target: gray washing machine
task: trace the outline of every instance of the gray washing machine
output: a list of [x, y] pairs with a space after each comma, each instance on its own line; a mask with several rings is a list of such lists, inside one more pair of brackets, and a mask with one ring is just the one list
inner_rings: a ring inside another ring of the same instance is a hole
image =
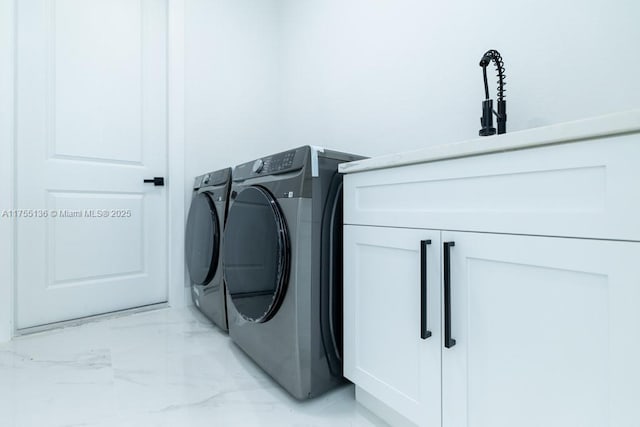
[[229, 212], [223, 246], [223, 264], [228, 293], [229, 334], [233, 341], [293, 396], [299, 399], [312, 398], [343, 382], [342, 373], [342, 176], [337, 173], [338, 164], [363, 157], [305, 146], [236, 166], [234, 171]]
[[194, 185], [192, 202], [189, 211], [185, 239], [186, 262], [191, 284], [191, 293], [195, 306], [207, 317], [223, 330], [228, 331], [226, 299], [226, 288], [223, 276], [221, 249], [231, 184], [231, 167], [196, 177]]

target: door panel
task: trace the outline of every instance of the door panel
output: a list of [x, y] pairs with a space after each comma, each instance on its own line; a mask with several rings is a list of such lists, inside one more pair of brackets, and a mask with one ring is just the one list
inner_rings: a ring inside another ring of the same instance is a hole
[[225, 230], [225, 243], [223, 247], [224, 273], [228, 293], [236, 309], [246, 320], [259, 323], [267, 321], [277, 312], [286, 292], [289, 280], [291, 251], [289, 233], [285, 218], [277, 201], [268, 190], [257, 186], [250, 186], [240, 191], [230, 207]]
[[144, 231], [141, 214], [127, 219], [115, 217], [82, 221], [74, 214], [90, 215], [89, 211], [95, 212], [117, 210], [143, 213], [143, 197], [139, 194], [117, 194], [49, 192], [49, 206], [52, 211], [57, 211], [63, 213], [54, 220], [49, 221], [47, 229], [48, 248], [47, 259], [52, 260], [49, 264], [50, 270], [48, 276], [50, 280], [50, 286], [63, 285], [94, 278], [107, 277], [114, 278], [144, 273]]
[[187, 268], [192, 284], [207, 286], [215, 276], [219, 261], [221, 228], [215, 203], [210, 192], [205, 191], [195, 196], [192, 201], [190, 206], [186, 230], [186, 260]]
[[[345, 376], [369, 393], [413, 422], [422, 425], [440, 425], [441, 352], [440, 315], [440, 233], [436, 231], [353, 226], [344, 226], [344, 306], [349, 308], [344, 315], [344, 344]], [[430, 338], [421, 339], [421, 240], [432, 240], [426, 249], [427, 328], [432, 334]]]
[[51, 2], [53, 10], [51, 35], [53, 71], [53, 104], [55, 127], [52, 133], [54, 155], [59, 156], [97, 159], [101, 161], [120, 161], [138, 163], [143, 162], [142, 143], [142, 105], [141, 101], [142, 81], [142, 26], [143, 2], [127, 0], [56, 0]]
[[640, 358], [640, 318], [637, 309], [628, 310], [628, 301], [640, 300], [640, 271], [637, 267], [632, 271], [627, 267], [640, 257], [640, 244], [570, 239], [444, 232], [442, 241], [455, 241], [451, 251], [452, 336], [456, 341], [456, 346], [443, 350], [443, 426], [503, 427], [516, 425], [525, 427], [552, 426], [610, 426], [627, 425], [630, 419], [638, 419], [639, 410], [628, 402], [639, 397], [637, 390], [629, 396], [629, 389], [640, 380], [640, 370], [632, 360]]
[[17, 207], [24, 210], [37, 209], [47, 213], [17, 221], [17, 327], [23, 328], [166, 301], [167, 297], [166, 264], [166, 195], [162, 188], [143, 184], [143, 178], [165, 175], [166, 167], [166, 2], [158, 0], [26, 0], [17, 3]]

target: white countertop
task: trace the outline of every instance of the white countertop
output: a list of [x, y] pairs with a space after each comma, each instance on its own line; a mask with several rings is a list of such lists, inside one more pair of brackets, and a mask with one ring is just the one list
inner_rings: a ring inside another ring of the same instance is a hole
[[629, 133], [640, 132], [640, 109], [612, 114], [509, 133], [487, 137], [480, 137], [464, 141], [429, 147], [414, 151], [379, 156], [373, 158], [341, 164], [338, 169], [340, 173], [351, 173], [449, 159], [522, 149], [554, 144], [574, 142], [582, 140]]

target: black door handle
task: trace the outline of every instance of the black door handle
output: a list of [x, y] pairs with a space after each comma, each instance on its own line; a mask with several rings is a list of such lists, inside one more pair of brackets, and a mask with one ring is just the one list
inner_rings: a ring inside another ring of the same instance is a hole
[[455, 246], [455, 242], [443, 242], [443, 249], [444, 273], [444, 344], [446, 348], [450, 348], [456, 345], [456, 340], [451, 337], [451, 292], [450, 257], [450, 248]]
[[144, 179], [144, 183], [153, 183], [155, 187], [156, 186], [164, 186], [165, 184], [165, 182], [164, 177], [155, 177], [152, 179]]
[[432, 332], [428, 330], [427, 311], [428, 300], [427, 299], [427, 245], [431, 244], [431, 240], [422, 240], [420, 253], [421, 261], [421, 293], [420, 297], [421, 305], [421, 339], [426, 339], [432, 336]]

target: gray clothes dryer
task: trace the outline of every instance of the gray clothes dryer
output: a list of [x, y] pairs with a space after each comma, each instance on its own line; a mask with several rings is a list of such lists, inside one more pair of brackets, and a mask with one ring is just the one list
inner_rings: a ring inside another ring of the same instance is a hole
[[229, 334], [233, 341], [295, 398], [304, 399], [316, 396], [344, 381], [342, 375], [342, 177], [337, 172], [338, 164], [363, 157], [305, 146], [237, 166], [234, 171], [229, 212], [223, 247], [223, 264], [228, 293]]
[[231, 183], [231, 169], [229, 168], [199, 176], [195, 179], [192, 202], [189, 211], [185, 239], [186, 262], [191, 284], [191, 293], [195, 306], [207, 317], [223, 330], [228, 330], [226, 300], [226, 288], [223, 276], [221, 248], [228, 205], [228, 199]]

